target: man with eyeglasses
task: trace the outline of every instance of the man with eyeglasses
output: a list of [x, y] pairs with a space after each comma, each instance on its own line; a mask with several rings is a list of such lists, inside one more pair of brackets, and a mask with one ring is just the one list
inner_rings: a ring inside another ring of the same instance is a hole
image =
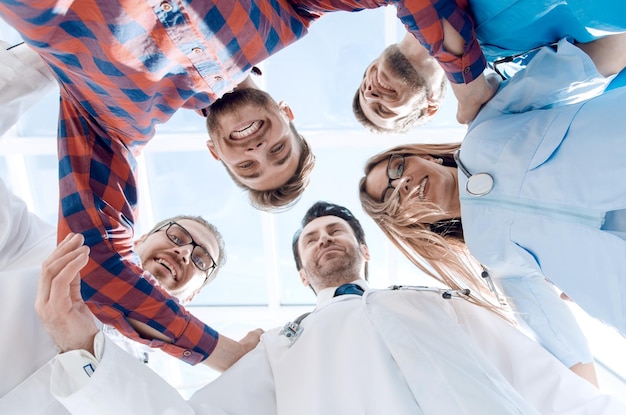
[[[49, 379], [50, 361], [59, 350], [34, 313], [33, 305], [42, 264], [56, 247], [56, 228], [29, 212], [24, 202], [13, 195], [0, 177], [0, 283], [3, 288], [0, 292], [0, 302], [3, 311], [0, 315], [0, 326], [6, 341], [0, 342], [0, 365], [2, 372], [0, 379], [0, 414], [67, 414], [66, 410], [51, 397]], [[216, 277], [225, 260], [224, 242], [216, 227], [199, 216], [180, 215], [160, 222], [151, 231], [134, 241], [134, 260], [149, 272], [141, 282], [140, 289], [148, 291], [162, 291], [176, 299], [172, 304], [178, 307], [192, 300], [199, 291]], [[56, 86], [49, 70], [38, 55], [23, 43], [12, 47], [0, 41], [0, 85], [4, 85], [0, 97], [0, 137], [14, 124], [22, 113]], [[105, 326], [102, 330], [113, 340], [136, 358], [145, 361], [150, 352], [148, 348], [124, 338], [111, 327]], [[253, 331], [237, 343], [244, 352], [254, 347], [258, 342], [260, 331]], [[70, 244], [81, 247], [82, 237], [78, 236]], [[128, 287], [115, 287], [127, 293]]]
[[[370, 289], [366, 280], [366, 265], [370, 258], [362, 226], [347, 208], [320, 201], [309, 209], [293, 239], [294, 257], [301, 281], [316, 293], [318, 305], [313, 311], [264, 334], [259, 345], [213, 382], [198, 391], [188, 402], [138, 363], [121, 354], [92, 327], [83, 323], [79, 309], [60, 314], [52, 304], [71, 295], [72, 266], [42, 278], [37, 308], [45, 323], [60, 317], [63, 322], [50, 332], [55, 338], [79, 336], [73, 343], [78, 346], [89, 345], [86, 350], [74, 350], [57, 356], [52, 375], [55, 395], [72, 414], [107, 414], [166, 413], [196, 414], [315, 415], [373, 414], [418, 415], [463, 414], [622, 415], [626, 408], [618, 399], [605, 395], [572, 373], [503, 318], [466, 300], [464, 292], [424, 287], [394, 287], [382, 290]], [[88, 363], [94, 370], [92, 377], [74, 370]], [[63, 290], [49, 291], [57, 279]], [[97, 357], [87, 350], [100, 350]]]
[[[84, 263], [88, 250], [83, 244], [83, 236], [77, 235], [62, 242], [55, 251], [56, 235], [55, 228], [28, 211], [25, 203], [11, 193], [0, 178], [0, 282], [3, 288], [0, 292], [0, 301], [3, 311], [0, 315], [0, 326], [6, 341], [0, 343], [0, 366], [3, 372], [0, 382], [0, 414], [14, 413], [55, 415], [68, 413], [50, 394], [50, 362], [63, 346], [63, 342], [72, 340], [65, 338], [56, 343], [46, 332], [33, 310], [41, 268], [54, 270], [55, 263], [68, 259], [68, 252], [74, 250], [83, 254], [73, 258]], [[140, 263], [154, 278], [154, 286], [147, 281], [141, 287], [148, 290], [163, 290], [179, 300], [181, 304], [186, 304], [210, 282], [214, 280], [225, 261], [224, 241], [215, 226], [200, 217], [181, 215], [160, 222], [150, 231], [135, 241], [135, 252]], [[102, 327], [110, 339], [121, 346], [138, 360], [144, 357], [147, 351], [137, 344], [133, 344], [122, 338], [111, 327]], [[241, 341], [242, 348], [249, 350], [257, 344], [261, 331], [253, 331]], [[59, 256], [46, 258], [54, 251]]]

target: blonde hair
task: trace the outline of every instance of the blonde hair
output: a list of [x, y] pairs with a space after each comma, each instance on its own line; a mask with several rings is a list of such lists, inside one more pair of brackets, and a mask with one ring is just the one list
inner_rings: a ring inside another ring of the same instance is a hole
[[453, 156], [454, 151], [459, 148], [461, 144], [409, 144], [395, 147], [374, 156], [367, 161], [364, 170], [365, 176], [360, 180], [359, 193], [362, 208], [375, 222], [391, 242], [416, 266], [428, 276], [455, 290], [470, 289], [469, 301], [499, 315], [513, 324], [509, 309], [500, 300], [477, 276], [481, 271], [481, 266], [468, 252], [463, 237], [460, 217], [431, 224], [427, 218], [443, 212], [438, 206], [429, 202], [420, 202], [401, 204], [397, 189], [389, 199], [383, 202], [374, 199], [365, 192], [366, 177], [376, 165], [386, 160], [393, 154], [400, 154], [406, 156], [430, 156], [443, 159], [443, 165], [456, 167]]

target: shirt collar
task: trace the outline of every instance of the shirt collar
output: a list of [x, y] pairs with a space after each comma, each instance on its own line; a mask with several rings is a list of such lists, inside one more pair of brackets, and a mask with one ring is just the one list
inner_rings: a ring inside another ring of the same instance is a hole
[[[328, 287], [321, 290], [317, 295], [316, 299], [318, 308], [327, 304], [331, 301], [338, 286]], [[369, 289], [369, 285], [365, 280], [361, 279], [357, 279], [349, 283], [358, 285], [365, 290]]]

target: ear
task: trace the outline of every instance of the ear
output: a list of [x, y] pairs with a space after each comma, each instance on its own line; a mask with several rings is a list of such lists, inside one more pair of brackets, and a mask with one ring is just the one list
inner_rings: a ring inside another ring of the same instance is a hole
[[300, 269], [299, 273], [302, 283], [305, 287], [308, 287], [310, 284], [308, 278], [304, 269]]
[[365, 244], [361, 243], [360, 246], [360, 250], [366, 262], [369, 262], [370, 258], [370, 255], [368, 247]]
[[285, 101], [279, 101], [278, 105], [281, 111], [288, 117], [291, 122], [295, 119], [293, 112], [289, 106]]
[[429, 101], [429, 103], [425, 111], [426, 114], [430, 117], [435, 115], [435, 114], [439, 109], [439, 104], [437, 103], [433, 103]]
[[219, 156], [216, 151], [214, 143], [213, 143], [211, 139], [207, 140], [206, 145], [211, 154], [215, 160], [220, 160]]

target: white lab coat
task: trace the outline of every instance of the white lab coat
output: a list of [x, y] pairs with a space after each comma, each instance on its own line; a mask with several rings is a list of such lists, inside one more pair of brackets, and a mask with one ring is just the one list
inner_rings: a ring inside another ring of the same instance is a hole
[[[0, 345], [0, 414], [15, 415], [64, 415], [69, 413], [50, 393], [51, 359], [57, 354], [58, 349], [43, 327], [34, 310], [34, 305], [42, 263], [56, 247], [56, 228], [30, 212], [24, 202], [11, 193], [0, 177], [0, 288], [0, 328], [3, 340]], [[6, 132], [17, 120], [21, 114], [54, 89], [57, 84], [38, 54], [24, 45], [7, 52], [5, 42], [0, 41], [0, 136]]]
[[624, 136], [626, 113], [626, 87], [602, 93], [609, 80], [599, 74], [589, 57], [567, 42], [560, 41], [557, 52], [544, 49], [486, 104], [470, 127], [462, 145], [460, 159], [470, 173], [487, 172], [495, 179], [491, 193], [479, 197], [468, 194], [464, 187], [468, 179], [459, 170], [459, 188], [465, 240], [472, 255], [485, 266], [496, 279], [519, 313], [536, 333], [540, 342], [566, 365], [591, 361], [588, 347], [569, 309], [546, 279], [550, 280], [591, 315], [610, 324], [626, 336], [626, 233], [604, 231], [605, 213], [626, 209], [626, 143]]
[[0, 137], [18, 120], [22, 113], [28, 109], [47, 94], [58, 88], [58, 84], [47, 67], [37, 53], [33, 51], [24, 44], [8, 51], [5, 49], [11, 45], [0, 40]]
[[53, 375], [54, 393], [73, 414], [247, 414], [349, 415], [354, 414], [470, 414], [493, 415], [516, 414], [602, 415], [626, 413], [626, 406], [615, 398], [604, 395], [567, 369], [542, 348], [500, 318], [461, 299], [444, 300], [439, 293], [422, 291], [368, 290], [363, 297], [349, 295], [333, 298], [322, 290], [318, 308], [302, 321], [303, 332], [291, 347], [287, 338], [274, 329], [264, 334], [259, 345], [216, 380], [199, 391], [187, 402], [155, 375], [138, 363], [126, 358], [111, 343], [106, 344], [102, 360], [85, 387], [75, 389], [60, 360], [55, 364]]
[[[2, 309], [0, 316], [0, 325], [3, 340], [0, 344], [0, 414], [43, 414], [67, 413], [51, 396], [48, 388], [50, 368], [47, 364], [56, 354], [58, 350], [44, 329], [34, 311], [34, 305], [41, 264], [56, 246], [56, 229], [29, 212], [25, 204], [9, 192], [0, 179], [0, 287], [0, 302]], [[47, 403], [52, 408], [56, 407], [60, 412], [45, 410]]]
[[[0, 414], [67, 414], [66, 410], [54, 399], [49, 390], [49, 382], [51, 370], [50, 361], [59, 351], [44, 329], [34, 311], [34, 305], [41, 264], [56, 246], [56, 228], [29, 212], [24, 202], [10, 193], [0, 178], [0, 287], [0, 328], [3, 340], [0, 344]], [[55, 88], [56, 82], [39, 56], [24, 45], [7, 52], [8, 43], [0, 41], [0, 137], [14, 124], [22, 113]]]

